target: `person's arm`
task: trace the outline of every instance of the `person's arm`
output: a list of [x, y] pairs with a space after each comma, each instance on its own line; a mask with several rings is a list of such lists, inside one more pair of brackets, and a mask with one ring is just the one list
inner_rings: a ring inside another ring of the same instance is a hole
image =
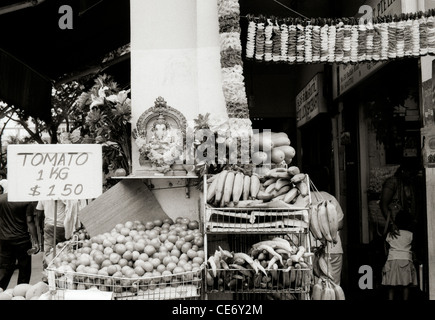
[[382, 189], [379, 203], [381, 211], [386, 220], [389, 213], [389, 205], [391, 202], [393, 198], [395, 193], [394, 188], [393, 190], [387, 182]]
[[388, 179], [384, 184], [382, 189], [380, 201], [379, 205], [380, 205], [381, 212], [385, 219], [387, 220], [389, 215], [389, 221], [388, 230], [392, 233], [391, 235], [393, 238], [398, 235], [400, 234], [397, 228], [391, 215], [391, 211], [389, 207], [393, 199], [396, 192], [396, 187], [395, 180], [391, 179]]
[[337, 212], [338, 224], [338, 230], [340, 230], [343, 228], [344, 224], [344, 213], [340, 204], [336, 198], [332, 195], [329, 195], [331, 202], [336, 208]]
[[43, 252], [44, 250], [43, 246], [44, 242], [44, 228], [45, 214], [42, 206], [38, 203], [38, 204], [34, 211], [34, 214], [36, 225], [38, 237], [40, 244], [40, 248]]
[[27, 209], [26, 216], [28, 229], [31, 236], [33, 249], [34, 249], [33, 253], [38, 253], [40, 250], [40, 242], [35, 221], [34, 210], [34, 205], [30, 203], [27, 207]]

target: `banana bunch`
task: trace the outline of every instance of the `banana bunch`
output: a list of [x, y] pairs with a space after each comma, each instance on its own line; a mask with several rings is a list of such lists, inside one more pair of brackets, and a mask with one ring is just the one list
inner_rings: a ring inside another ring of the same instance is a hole
[[319, 278], [326, 278], [332, 280], [334, 280], [332, 275], [330, 271], [332, 268], [330, 263], [325, 254], [324, 250], [317, 250], [315, 253], [313, 260], [313, 275]]
[[207, 192], [207, 203], [214, 205], [216, 207], [221, 207], [238, 206], [242, 201], [245, 202], [252, 199], [255, 199], [261, 185], [259, 177], [255, 174], [249, 175], [240, 171], [232, 170], [224, 170], [213, 176], [207, 180], [208, 185]]
[[308, 207], [310, 203], [309, 196], [309, 187], [306, 174], [300, 172], [299, 167], [294, 166], [287, 168], [276, 168], [270, 170], [262, 177], [255, 173], [249, 175], [237, 170], [224, 170], [208, 179], [207, 198], [207, 203], [217, 207], [247, 207], [253, 204], [265, 203], [274, 200], [280, 200], [286, 203], [302, 207]]
[[288, 168], [277, 168], [270, 170], [265, 174], [259, 191], [256, 198], [260, 200], [267, 201], [280, 200], [288, 204], [291, 204], [302, 207], [308, 207], [310, 202], [309, 197], [309, 185], [306, 178], [307, 178], [306, 174], [300, 172], [299, 168], [295, 166], [292, 166]]
[[330, 261], [326, 256], [325, 247], [320, 247], [315, 249], [314, 253], [313, 264], [312, 262], [313, 270], [313, 274], [317, 279], [316, 284], [313, 286], [312, 297], [313, 300], [345, 300], [344, 290], [337, 284], [334, 281], [334, 279], [331, 273], [332, 267]]
[[340, 286], [329, 279], [325, 278], [320, 278], [314, 286], [313, 285], [311, 299], [314, 300], [345, 300], [345, 295], [343, 290]]
[[330, 242], [336, 244], [338, 240], [338, 215], [337, 210], [335, 206], [332, 202], [328, 200], [324, 200], [316, 205], [312, 205], [310, 209], [310, 230], [314, 238], [320, 241], [325, 241]]
[[214, 255], [209, 257], [207, 261], [207, 265], [208, 269], [206, 273], [206, 282], [209, 289], [216, 289], [220, 291], [231, 290], [241, 290], [242, 288], [253, 287], [254, 276], [261, 271], [266, 276], [267, 274], [263, 267], [248, 254], [241, 252], [236, 253], [223, 249], [219, 245], [219, 250], [215, 251]]
[[305, 286], [309, 285], [311, 280], [311, 271], [309, 258], [315, 254], [306, 251], [305, 247], [292, 244], [287, 240], [276, 236], [275, 238], [258, 242], [253, 245], [247, 254], [241, 252], [235, 253], [224, 250], [220, 247], [215, 251], [214, 255], [209, 257], [206, 265], [210, 268], [206, 274], [206, 279], [207, 285], [220, 291], [229, 290], [251, 289], [255, 288], [266, 289], [281, 287], [287, 288]]

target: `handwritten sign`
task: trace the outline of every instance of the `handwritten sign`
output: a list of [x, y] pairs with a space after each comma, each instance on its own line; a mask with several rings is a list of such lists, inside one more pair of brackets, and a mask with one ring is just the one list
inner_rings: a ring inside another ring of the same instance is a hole
[[297, 125], [299, 127], [303, 125], [312, 119], [320, 113], [327, 112], [326, 103], [325, 99], [323, 95], [323, 77], [321, 73], [315, 75], [312, 80], [305, 86], [297, 96], [296, 99]]
[[8, 145], [8, 167], [9, 201], [66, 200], [96, 198], [102, 194], [102, 145], [78, 144], [32, 145]]

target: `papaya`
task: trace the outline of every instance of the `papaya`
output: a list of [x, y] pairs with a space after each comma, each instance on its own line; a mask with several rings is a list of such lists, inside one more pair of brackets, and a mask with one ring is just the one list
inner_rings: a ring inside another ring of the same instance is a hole
[[19, 296], [24, 297], [26, 297], [26, 294], [28, 290], [33, 286], [27, 283], [21, 283], [23, 284], [19, 284], [13, 288], [13, 296], [15, 297]]
[[284, 152], [285, 156], [284, 160], [287, 164], [291, 163], [293, 158], [295, 157], [296, 153], [295, 149], [291, 146], [277, 146], [279, 147], [274, 147], [274, 149], [280, 150]]
[[270, 132], [259, 132], [261, 133], [257, 133], [253, 134], [252, 138], [252, 142], [254, 146], [258, 146], [259, 151], [270, 151], [274, 146], [272, 139], [272, 133]]
[[40, 297], [43, 294], [48, 292], [49, 290], [49, 285], [44, 282], [41, 281], [35, 284], [30, 288], [26, 291], [26, 300], [29, 300], [36, 296], [36, 297]]
[[271, 151], [271, 161], [276, 164], [280, 164], [281, 162], [285, 160], [285, 156], [286, 156], [283, 150], [279, 148], [274, 147]]
[[263, 151], [256, 151], [258, 152], [254, 152], [251, 157], [252, 161], [255, 165], [258, 165], [264, 163], [268, 160], [268, 153], [267, 153]]
[[274, 132], [276, 133], [272, 133], [272, 142], [274, 147], [285, 146], [290, 146], [291, 142], [287, 134], [283, 132], [277, 132], [279, 133]]

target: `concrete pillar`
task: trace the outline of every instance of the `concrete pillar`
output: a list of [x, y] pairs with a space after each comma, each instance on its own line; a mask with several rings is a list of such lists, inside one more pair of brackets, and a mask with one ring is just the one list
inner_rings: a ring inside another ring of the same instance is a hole
[[[218, 115], [226, 115], [226, 108], [222, 88], [217, 1], [189, 0], [178, 1], [168, 0], [131, 0], [131, 85], [132, 107], [132, 127], [135, 128], [138, 119], [147, 109], [151, 108], [158, 97], [164, 98], [168, 106], [176, 109], [184, 115], [188, 123], [192, 123], [197, 116], [208, 112]], [[149, 179], [155, 187], [153, 192], [165, 212], [171, 217], [183, 216], [197, 218], [200, 208], [202, 193], [194, 187], [190, 187], [190, 197], [186, 198], [185, 179]], [[132, 144], [132, 154], [133, 176], [140, 175], [139, 152], [133, 139]]]

